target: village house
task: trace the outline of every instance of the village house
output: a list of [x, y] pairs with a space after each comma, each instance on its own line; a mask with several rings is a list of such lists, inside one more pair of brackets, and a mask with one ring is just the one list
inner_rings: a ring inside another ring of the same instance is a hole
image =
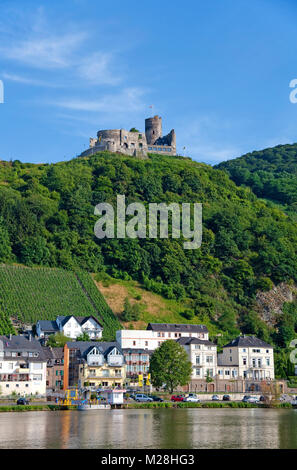
[[126, 375], [127, 379], [129, 379], [137, 381], [139, 375], [143, 375], [147, 376], [149, 371], [150, 357], [153, 351], [148, 350], [144, 349], [135, 349], [129, 348], [127, 349], [123, 349], [123, 352], [126, 365]]
[[204, 379], [208, 377], [212, 378], [216, 375], [217, 367], [217, 346], [213, 343], [208, 340], [202, 340], [198, 338], [188, 337], [180, 337], [177, 341], [180, 345], [184, 347], [187, 353], [192, 364], [192, 380], [200, 379]]
[[80, 341], [76, 342], [70, 342], [66, 344], [69, 351], [69, 358], [65, 360], [69, 365], [69, 386], [75, 386], [84, 387], [88, 386], [97, 388], [102, 387], [110, 387], [114, 386], [121, 387], [125, 384], [126, 376], [126, 366], [123, 352], [120, 346], [117, 342], [89, 342]]
[[72, 339], [76, 339], [76, 338], [84, 333], [88, 334], [90, 339], [100, 339], [102, 336], [103, 329], [98, 320], [93, 316], [82, 317], [80, 316], [71, 316], [58, 316], [55, 321], [39, 320], [36, 324], [36, 333], [38, 338], [46, 340], [50, 335], [55, 334], [59, 332]]
[[274, 364], [273, 347], [262, 340], [255, 337], [243, 335], [238, 337], [223, 347], [223, 352], [218, 355], [218, 363], [217, 374], [220, 379], [235, 379], [268, 380], [274, 380]]
[[4, 397], [15, 393], [22, 396], [27, 395], [37, 395], [46, 396], [46, 367], [47, 361], [40, 343], [30, 335], [26, 336], [0, 336], [0, 382], [1, 392]]
[[47, 360], [47, 364], [46, 368], [47, 372], [46, 377], [46, 385], [47, 391], [53, 392], [63, 390], [64, 382], [64, 355], [63, 348], [59, 347], [55, 348], [49, 347], [43, 347], [44, 356], [45, 356]]
[[122, 349], [141, 349], [153, 351], [161, 345], [165, 341], [169, 339], [176, 340], [182, 337], [194, 337], [205, 340], [208, 340], [208, 328], [204, 325], [182, 324], [149, 323], [146, 330], [118, 330], [116, 333], [116, 338]]

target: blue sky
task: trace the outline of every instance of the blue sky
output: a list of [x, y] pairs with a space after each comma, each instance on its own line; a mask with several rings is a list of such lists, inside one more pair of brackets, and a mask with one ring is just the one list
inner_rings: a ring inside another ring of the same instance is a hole
[[6, 1], [0, 0], [0, 79], [4, 82], [5, 101], [0, 107], [0, 160], [18, 159], [25, 162], [54, 162], [72, 158], [88, 147], [88, 138], [102, 128], [144, 128], [144, 119], [154, 113], [163, 116], [163, 132], [176, 129], [178, 149], [196, 160], [212, 164], [258, 149], [297, 141], [297, 104], [289, 103], [290, 81], [297, 77], [297, 1], [280, 0], [215, 0], [207, 2], [200, 0], [139, 2], [134, 0], [105, 2], [96, 0]]

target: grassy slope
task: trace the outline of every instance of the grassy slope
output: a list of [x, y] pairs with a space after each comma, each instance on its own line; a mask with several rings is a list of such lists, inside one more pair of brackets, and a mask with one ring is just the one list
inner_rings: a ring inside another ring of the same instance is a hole
[[[141, 329], [145, 328], [149, 322], [161, 323], [188, 323], [197, 324], [197, 317], [190, 321], [181, 314], [185, 307], [185, 303], [174, 300], [167, 299], [162, 296], [146, 290], [137, 281], [128, 281], [116, 279], [112, 279], [108, 281], [94, 281], [100, 291], [104, 296], [107, 303], [117, 318], [121, 321], [121, 315], [123, 311], [125, 298], [128, 298], [131, 304], [138, 303], [141, 308], [141, 313], [139, 321], [135, 322], [121, 322], [124, 328], [128, 328], [132, 325], [134, 329]], [[217, 330], [205, 315], [203, 323], [207, 325], [211, 334], [215, 335]]]

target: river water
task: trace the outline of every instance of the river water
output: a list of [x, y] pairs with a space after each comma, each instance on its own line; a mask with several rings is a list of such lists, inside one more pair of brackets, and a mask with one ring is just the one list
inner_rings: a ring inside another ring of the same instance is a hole
[[275, 409], [256, 409], [206, 409], [104, 410], [97, 411], [19, 412], [12, 412], [0, 413], [0, 448], [97, 448], [106, 449], [161, 448], [169, 449], [180, 448], [184, 449], [201, 448], [297, 448], [297, 410]]

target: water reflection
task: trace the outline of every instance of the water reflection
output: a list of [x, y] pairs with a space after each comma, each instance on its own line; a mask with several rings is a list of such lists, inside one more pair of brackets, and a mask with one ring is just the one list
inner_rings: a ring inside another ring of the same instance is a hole
[[0, 413], [0, 448], [6, 448], [118, 448], [261, 448], [297, 448], [297, 410], [242, 409], [161, 409], [159, 410], [108, 410], [77, 412], [79, 411], [11, 413]]

